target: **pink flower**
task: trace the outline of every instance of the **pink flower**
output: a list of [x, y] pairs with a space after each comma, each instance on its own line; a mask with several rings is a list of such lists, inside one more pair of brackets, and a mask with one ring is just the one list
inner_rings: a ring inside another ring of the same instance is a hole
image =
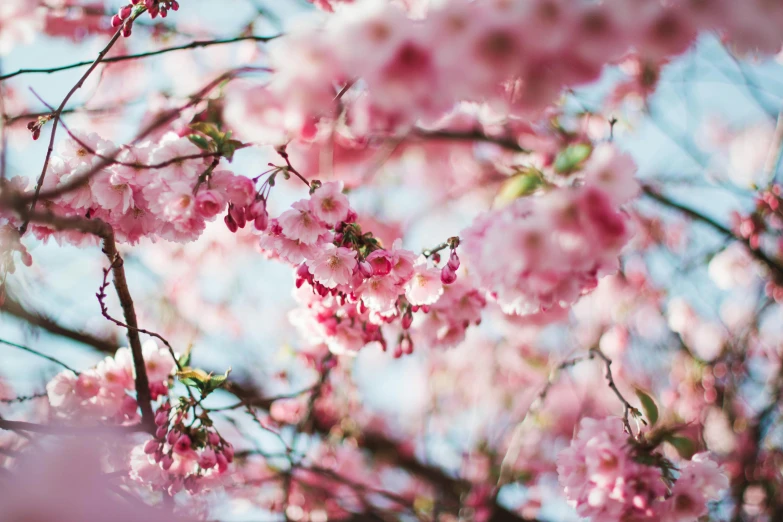
[[428, 267], [426, 260], [423, 257], [419, 259], [414, 267], [414, 273], [410, 280], [407, 284], [405, 290], [405, 294], [408, 300], [411, 304], [416, 306], [433, 304], [439, 299], [443, 292], [443, 286], [439, 269], [432, 267]]
[[157, 343], [153, 340], [148, 340], [143, 344], [142, 349], [147, 374], [150, 382], [153, 383], [165, 382], [175, 369], [176, 365], [172, 356], [166, 348], [158, 348]]
[[585, 168], [585, 183], [599, 188], [608, 195], [614, 205], [621, 205], [628, 202], [639, 194], [640, 188], [634, 177], [637, 167], [632, 157], [628, 154], [619, 152], [616, 147], [610, 144], [601, 144], [595, 148]]
[[328, 288], [334, 288], [341, 285], [346, 285], [350, 283], [352, 279], [353, 273], [357, 265], [356, 256], [356, 251], [342, 247], [337, 247], [328, 243], [314, 260], [309, 263], [310, 272], [312, 273], [315, 280]]
[[76, 382], [75, 390], [80, 399], [89, 399], [98, 395], [101, 385], [99, 377], [96, 372], [91, 370], [92, 371], [87, 371], [80, 374]]
[[217, 462], [215, 451], [210, 447], [208, 447], [203, 450], [199, 456], [198, 463], [201, 468], [205, 469], [209, 469], [215, 466]]
[[78, 377], [71, 370], [66, 370], [56, 375], [46, 386], [47, 394], [50, 404], [55, 408], [69, 409], [77, 404], [78, 400], [76, 396], [76, 389]]
[[327, 182], [315, 191], [310, 198], [310, 209], [313, 215], [329, 226], [334, 226], [345, 219], [350, 209], [348, 198], [342, 193], [343, 187], [343, 182]]
[[195, 203], [196, 211], [200, 216], [206, 219], [212, 218], [218, 214], [224, 209], [226, 202], [219, 193], [213, 190], [202, 190], [197, 195]]
[[398, 297], [401, 292], [391, 277], [387, 276], [372, 276], [363, 283], [357, 291], [363, 303], [371, 310], [384, 314], [393, 311]]
[[284, 212], [278, 219], [283, 235], [287, 238], [308, 245], [314, 244], [325, 231], [324, 225], [310, 210], [309, 200], [300, 200], [292, 205], [293, 208]]

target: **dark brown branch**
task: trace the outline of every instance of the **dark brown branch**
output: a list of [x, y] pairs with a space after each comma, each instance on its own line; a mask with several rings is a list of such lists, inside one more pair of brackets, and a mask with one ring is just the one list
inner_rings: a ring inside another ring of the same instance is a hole
[[38, 424], [27, 422], [0, 419], [0, 430], [18, 431], [22, 432], [41, 433], [56, 435], [93, 435], [101, 433], [114, 433], [119, 434], [148, 431], [143, 424], [139, 424], [127, 426], [113, 426], [105, 425], [83, 426], [78, 426], [51, 424]]
[[119, 347], [118, 343], [82, 332], [64, 327], [56, 321], [37, 312], [30, 311], [10, 296], [7, 296], [5, 303], [0, 309], [3, 312], [22, 320], [35, 327], [43, 329], [51, 334], [66, 338], [91, 347], [102, 353], [113, 354]]
[[24, 205], [18, 201], [6, 202], [11, 208], [25, 217], [27, 221], [46, 225], [57, 230], [73, 230], [96, 236], [102, 239], [103, 245], [103, 251], [111, 263], [115, 289], [122, 307], [125, 321], [128, 326], [127, 333], [134, 364], [137, 398], [142, 414], [142, 424], [150, 430], [155, 429], [149, 384], [140, 341], [136, 316], [133, 302], [127, 283], [122, 259], [118, 253], [112, 227], [101, 219], [89, 219], [78, 217], [66, 217], [54, 215], [50, 212], [26, 212]]
[[497, 145], [507, 150], [519, 153], [529, 153], [532, 152], [520, 146], [518, 142], [512, 137], [504, 137], [487, 135], [479, 129], [468, 131], [451, 130], [447, 129], [435, 130], [427, 130], [419, 128], [413, 131], [414, 136], [430, 140], [459, 141], [485, 142]]

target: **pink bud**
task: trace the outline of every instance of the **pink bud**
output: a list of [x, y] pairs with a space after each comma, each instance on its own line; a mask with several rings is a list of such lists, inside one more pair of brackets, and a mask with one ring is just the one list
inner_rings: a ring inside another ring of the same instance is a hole
[[458, 256], [456, 252], [456, 250], [452, 250], [449, 258], [448, 265], [453, 271], [457, 271], [460, 266], [460, 261]]
[[161, 439], [163, 439], [166, 435], [168, 430], [166, 425], [162, 425], [164, 426], [159, 426], [156, 431], [156, 438]]
[[154, 455], [154, 459], [156, 463], [160, 463], [164, 455], [163, 451], [161, 447], [160, 448], [159, 446]]
[[158, 449], [160, 445], [160, 443], [156, 440], [150, 440], [145, 444], [144, 449], [144, 453], [148, 455], [151, 455], [155, 453]]
[[247, 207], [245, 213], [248, 220], [254, 219], [263, 214], [266, 214], [266, 202], [262, 199], [257, 199]]
[[228, 442], [227, 441], [224, 445], [223, 449], [223, 453], [226, 457], [227, 460], [230, 464], [233, 460], [234, 456], [234, 449], [232, 445]]
[[199, 466], [204, 469], [209, 469], [215, 466], [217, 462], [217, 458], [214, 450], [210, 447], [207, 447], [200, 455], [198, 461]]
[[162, 410], [158, 410], [155, 415], [155, 424], [158, 426], [163, 426], [167, 424], [168, 422], [168, 414], [166, 411]]
[[246, 219], [243, 207], [239, 207], [233, 204], [229, 206], [229, 214], [239, 228], [243, 228], [246, 224]]
[[225, 472], [228, 468], [228, 462], [225, 456], [221, 453], [217, 453], [216, 456], [216, 460], [218, 468], [218, 472], [221, 473]]
[[208, 435], [208, 440], [210, 445], [217, 446], [220, 442], [220, 436], [216, 433], [211, 431]]
[[410, 338], [408, 337], [404, 337], [400, 342], [399, 346], [401, 351], [405, 354], [412, 354], [413, 352], [413, 344]]
[[430, 311], [430, 306], [428, 305], [421, 305], [420, 309], [421, 309], [422, 312], [426, 314], [427, 313]]
[[449, 285], [453, 283], [457, 280], [457, 274], [448, 264], [442, 268], [441, 273], [441, 282], [445, 285]]
[[226, 214], [225, 218], [224, 216], [224, 221], [229, 230], [233, 233], [236, 233], [238, 229], [236, 222], [233, 220], [230, 214]]
[[116, 28], [122, 25], [123, 21], [118, 15], [114, 15], [111, 19], [111, 26]]
[[174, 11], [178, 11], [180, 6], [177, 0], [172, 0], [171, 3], [171, 9]]
[[179, 437], [181, 433], [176, 430], [173, 430], [168, 433], [166, 440], [170, 445], [174, 445]]
[[349, 209], [348, 213], [344, 221], [346, 223], [354, 223], [358, 219], [358, 215], [357, 214], [353, 209]]
[[268, 214], [265, 211], [264, 213], [256, 217], [254, 221], [254, 226], [257, 230], [262, 231], [266, 230], [269, 220]]
[[409, 311], [403, 315], [401, 323], [403, 329], [407, 330], [408, 329], [409, 329], [413, 321], [413, 317], [412, 313]]
[[173, 459], [171, 455], [167, 454], [162, 457], [160, 464], [161, 466], [164, 470], [169, 470], [171, 467], [173, 463]]
[[119, 9], [118, 16], [123, 20], [129, 18], [132, 12], [132, 8], [129, 4]]
[[131, 36], [132, 32], [132, 23], [128, 22], [123, 26], [122, 31], [122, 36], [126, 38]]
[[21, 259], [24, 265], [29, 267], [33, 264], [33, 260], [31, 255], [27, 252], [26, 251], [21, 254]]

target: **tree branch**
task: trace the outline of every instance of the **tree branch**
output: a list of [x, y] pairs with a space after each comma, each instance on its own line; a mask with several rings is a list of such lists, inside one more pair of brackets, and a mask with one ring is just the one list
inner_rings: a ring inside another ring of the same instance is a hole
[[51, 356], [49, 356], [31, 348], [18, 344], [2, 339], [0, 339], [0, 344], [4, 344], [27, 352], [50, 361], [78, 375], [79, 373], [78, 371], [72, 368], [63, 362]]
[[[244, 41], [249, 41], [268, 42], [282, 35], [274, 35], [272, 36], [243, 36], [234, 38], [196, 41], [183, 45], [160, 49], [159, 50], [129, 55], [124, 55], [106, 58], [101, 60], [101, 63], [107, 64], [156, 56], [171, 52], [191, 49], [202, 48], [217, 45], [229, 44]], [[82, 61], [67, 65], [49, 68], [34, 68], [20, 69], [14, 72], [0, 76], [0, 82], [24, 74], [49, 74], [72, 69], [95, 63], [92, 61]]]
[[648, 197], [667, 207], [678, 211], [695, 220], [705, 224], [727, 237], [740, 242], [746, 246], [753, 257], [767, 266], [773, 274], [776, 281], [783, 281], [783, 265], [770, 257], [764, 251], [752, 247], [747, 239], [738, 236], [728, 228], [713, 219], [698, 212], [684, 205], [670, 199], [648, 185], [642, 185], [643, 193]]

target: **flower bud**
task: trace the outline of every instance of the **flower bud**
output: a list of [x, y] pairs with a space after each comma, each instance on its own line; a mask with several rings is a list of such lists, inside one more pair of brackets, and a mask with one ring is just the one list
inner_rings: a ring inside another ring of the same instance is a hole
[[399, 346], [400, 350], [405, 354], [413, 354], [413, 344], [410, 338], [406, 336], [401, 339]]
[[264, 199], [256, 199], [249, 205], [245, 209], [245, 216], [247, 220], [254, 220], [258, 216], [266, 212], [266, 205]]
[[159, 441], [152, 439], [154, 440], [150, 440], [145, 444], [144, 449], [144, 453], [148, 455], [151, 455], [155, 453], [158, 449], [160, 445]]
[[168, 422], [168, 414], [166, 411], [162, 410], [158, 410], [155, 415], [155, 424], [160, 427], [166, 425]]
[[123, 21], [118, 14], [111, 17], [111, 26], [115, 28], [120, 27], [123, 23]]
[[409, 329], [413, 321], [413, 317], [412, 313], [409, 311], [403, 315], [401, 323], [403, 329], [407, 330], [408, 329]]
[[246, 224], [246, 219], [243, 207], [239, 207], [235, 205], [231, 204], [229, 207], [229, 214], [239, 228], [243, 228]]
[[452, 250], [449, 258], [448, 265], [453, 271], [454, 271], [458, 270], [460, 266], [460, 261], [458, 256], [456, 252], [456, 250]]
[[226, 214], [225, 218], [224, 216], [224, 221], [229, 230], [233, 233], [236, 233], [238, 229], [236, 222], [233, 219], [230, 214]]
[[171, 467], [173, 463], [173, 459], [171, 455], [168, 454], [163, 456], [160, 463], [161, 467], [165, 470], [169, 470]]
[[228, 468], [228, 462], [226, 458], [223, 454], [224, 453], [217, 453], [216, 456], [216, 460], [218, 468], [218, 472], [221, 473], [225, 472]]
[[159, 426], [156, 431], [156, 438], [161, 439], [163, 439], [166, 435], [168, 430], [166, 425], [162, 425], [164, 426]]
[[445, 285], [449, 285], [453, 283], [457, 280], [457, 275], [455, 271], [451, 268], [449, 264], [448, 264], [442, 268], [441, 273], [441, 282]]
[[265, 210], [264, 213], [257, 216], [254, 220], [254, 227], [259, 231], [265, 231], [268, 225], [269, 219], [268, 215]]

